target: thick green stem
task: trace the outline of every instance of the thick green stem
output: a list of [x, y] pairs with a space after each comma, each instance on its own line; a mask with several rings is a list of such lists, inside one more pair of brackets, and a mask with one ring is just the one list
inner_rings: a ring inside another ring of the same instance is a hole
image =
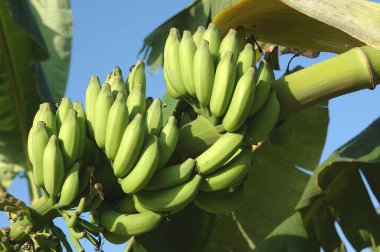
[[380, 51], [374, 49], [367, 46], [359, 48], [355, 48], [342, 54], [299, 71], [284, 77], [275, 81], [275, 85], [278, 91], [278, 96], [281, 108], [280, 118], [285, 118], [292, 114], [325, 100], [359, 90], [364, 89], [373, 89], [380, 79]]
[[28, 230], [36, 231], [45, 226], [52, 220], [59, 215], [58, 211], [54, 209], [52, 204], [44, 197], [42, 197], [32, 203], [30, 207], [31, 216], [21, 216], [18, 220], [11, 224], [10, 229], [11, 229], [10, 236], [11, 238], [21, 244], [25, 243], [29, 239], [28, 234]]

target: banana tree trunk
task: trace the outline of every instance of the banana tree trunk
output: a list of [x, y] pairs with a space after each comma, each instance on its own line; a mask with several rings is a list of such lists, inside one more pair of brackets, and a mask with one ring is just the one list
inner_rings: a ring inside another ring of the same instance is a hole
[[367, 46], [352, 49], [342, 54], [291, 74], [275, 81], [275, 84], [281, 109], [280, 118], [285, 118], [292, 114], [316, 104], [322, 101], [366, 88], [374, 89], [376, 84], [380, 83], [380, 51]]

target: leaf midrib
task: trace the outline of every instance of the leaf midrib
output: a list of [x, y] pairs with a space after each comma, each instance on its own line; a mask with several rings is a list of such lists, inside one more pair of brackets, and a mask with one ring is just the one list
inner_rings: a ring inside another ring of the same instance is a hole
[[[21, 95], [17, 87], [18, 87], [15, 68], [12, 61], [11, 53], [9, 50], [4, 27], [3, 22], [4, 15], [0, 15], [0, 50], [4, 53], [2, 53], [5, 64], [8, 77], [8, 83], [11, 91], [11, 95], [14, 102], [15, 111], [21, 138], [22, 142], [23, 150], [26, 160], [28, 160], [27, 149], [26, 151], [27, 141], [27, 132], [28, 132], [26, 124], [25, 112], [21, 100]], [[4, 1], [2, 0], [0, 4], [2, 7], [3, 11], [6, 10]]]

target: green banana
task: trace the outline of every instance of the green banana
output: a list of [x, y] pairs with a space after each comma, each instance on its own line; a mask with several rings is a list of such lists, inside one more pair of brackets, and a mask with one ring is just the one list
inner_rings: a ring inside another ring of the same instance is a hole
[[133, 88], [138, 84], [140, 84], [142, 92], [144, 95], [145, 97], [146, 91], [146, 82], [145, 67], [145, 63], [142, 61], [138, 61], [134, 66], [128, 77], [127, 81], [128, 83], [128, 87], [129, 93], [132, 93]]
[[275, 127], [271, 132], [269, 136], [270, 141], [274, 144], [277, 144], [282, 145], [286, 144], [290, 141], [294, 134], [295, 128], [295, 116], [291, 116], [277, 123]]
[[280, 106], [277, 97], [277, 92], [275, 89], [271, 91], [267, 100], [263, 107], [259, 110], [257, 114], [252, 118], [248, 124], [248, 128], [247, 133], [251, 138], [250, 143], [255, 144], [265, 139], [273, 129], [277, 121], [280, 109]]
[[89, 136], [93, 139], [95, 139], [94, 134], [94, 125], [96, 110], [96, 101], [99, 93], [101, 89], [100, 83], [98, 77], [93, 75], [90, 80], [89, 84], [86, 91], [86, 97], [85, 102], [86, 110], [87, 128]]
[[175, 28], [171, 28], [167, 39], [165, 44], [164, 53], [164, 65], [166, 65], [166, 69], [168, 76], [173, 88], [180, 94], [184, 96], [188, 94], [187, 93], [183, 80], [180, 67], [179, 51], [180, 37], [179, 30]]
[[[112, 80], [112, 72], [108, 74], [107, 74], [106, 78], [103, 83], [103, 84], [108, 83], [109, 85]], [[99, 90], [100, 92], [100, 89]]]
[[69, 167], [77, 160], [78, 156], [79, 146], [80, 134], [79, 121], [78, 123], [77, 113], [74, 109], [70, 109], [59, 131], [59, 137], [61, 141], [61, 149], [65, 166], [65, 169]]
[[96, 142], [99, 147], [103, 149], [105, 148], [106, 128], [110, 109], [114, 101], [111, 91], [111, 88], [109, 84], [105, 83], [102, 87], [100, 92], [97, 98], [96, 103], [95, 110], [96, 112], [94, 120], [94, 126], [93, 124], [95, 138]]
[[133, 119], [137, 113], [144, 114], [146, 109], [145, 93], [143, 93], [142, 86], [141, 84], [136, 84], [132, 90], [130, 94], [127, 99], [127, 106], [129, 113], [129, 119]]
[[123, 135], [119, 148], [112, 166], [113, 166], [114, 173], [116, 177], [121, 178], [127, 175], [133, 167], [137, 160], [141, 152], [142, 147], [144, 142], [145, 131], [145, 127], [143, 125], [143, 118], [141, 114], [137, 114], [131, 122], [127, 127]]
[[158, 164], [159, 156], [158, 142], [157, 137], [154, 135], [149, 137], [145, 143], [141, 154], [136, 164], [130, 173], [124, 178], [119, 180], [122, 189], [126, 194], [130, 194], [135, 193], [139, 191], [145, 187], [153, 175], [156, 169]]
[[136, 213], [135, 205], [132, 196], [128, 195], [127, 195], [117, 203], [114, 209], [119, 212], [125, 214], [131, 214]]
[[128, 109], [126, 103], [126, 95], [123, 93], [118, 93], [116, 99], [112, 105], [108, 116], [106, 129], [107, 127], [105, 142], [105, 151], [107, 156], [109, 160], [114, 160], [117, 154], [120, 144], [123, 135], [126, 128], [129, 123]]
[[235, 75], [236, 77], [235, 65], [233, 61], [233, 57], [232, 53], [228, 51], [224, 55], [217, 67], [211, 96], [210, 105], [210, 109], [213, 115], [219, 117], [225, 114], [227, 110], [229, 104], [232, 97], [235, 86]]
[[248, 43], [247, 43], [244, 48], [240, 53], [237, 60], [236, 67], [236, 79], [239, 80], [249, 68], [253, 67], [255, 68], [256, 61], [256, 57], [254, 48], [252, 44]]
[[79, 137], [78, 156], [81, 160], [82, 159], [86, 146], [87, 138], [86, 119], [86, 115], [82, 105], [81, 102], [74, 102], [73, 104], [73, 108], [77, 113], [77, 117], [79, 129]]
[[158, 191], [148, 192], [150, 191], [142, 191], [138, 193], [133, 195], [135, 201], [143, 207], [151, 211], [170, 211], [174, 209], [178, 209], [187, 205], [192, 201], [197, 194], [202, 180], [201, 176], [197, 174], [188, 182], [170, 189]]
[[194, 170], [195, 164], [195, 160], [190, 158], [183, 163], [164, 168], [156, 172], [153, 176], [148, 184], [143, 190], [154, 191], [166, 189], [182, 184], [188, 180]]
[[168, 93], [174, 98], [176, 99], [180, 99], [182, 96], [181, 94], [176, 91], [173, 87], [173, 85], [169, 78], [167, 71], [167, 68], [165, 64], [163, 67], [163, 73], [164, 79], [167, 89]]
[[233, 56], [233, 62], [236, 63], [240, 50], [239, 40], [237, 32], [235, 29], [230, 29], [228, 33], [223, 39], [220, 45], [219, 54], [219, 60], [223, 58], [224, 54], [228, 51], [232, 52]]
[[222, 136], [210, 147], [200, 155], [196, 158], [196, 162], [197, 168], [200, 174], [209, 174], [219, 169], [221, 165], [229, 159], [238, 149], [242, 144], [247, 127], [243, 126], [239, 131], [233, 133], [227, 132]]
[[246, 34], [245, 28], [242, 26], [238, 26], [236, 29], [238, 41], [239, 48], [239, 52], [240, 52], [244, 49], [246, 42], [246, 37], [245, 32]]
[[199, 102], [202, 106], [206, 106], [209, 104], [213, 87], [214, 77], [214, 67], [213, 60], [208, 44], [207, 40], [202, 40], [199, 45], [194, 56], [194, 62], [193, 66], [194, 76], [194, 82], [196, 93], [197, 98]]
[[70, 98], [64, 97], [63, 97], [59, 106], [56, 112], [56, 117], [55, 115], [56, 121], [56, 125], [58, 130], [59, 130], [67, 115], [69, 111], [72, 107], [72, 104]]
[[113, 233], [106, 230], [105, 229], [102, 233], [105, 239], [109, 242], [113, 244], [123, 244], [127, 242], [129, 240], [130, 236], [123, 236], [117, 235]]
[[255, 113], [259, 111], [266, 101], [270, 92], [271, 87], [272, 83], [275, 79], [273, 70], [270, 67], [269, 63], [264, 59], [260, 62], [260, 64], [257, 73], [258, 78], [257, 76], [256, 93], [254, 99], [254, 103], [249, 114], [249, 117], [253, 116]]
[[162, 127], [163, 119], [162, 107], [162, 103], [160, 99], [154, 99], [153, 103], [151, 105], [147, 110], [146, 112], [145, 119], [146, 134], [149, 135], [159, 135], [161, 131]]
[[197, 196], [194, 200], [194, 203], [201, 209], [207, 212], [216, 214], [220, 214], [227, 213], [237, 210], [241, 205], [243, 201], [244, 195], [244, 190], [243, 186], [239, 186], [235, 191], [224, 193], [226, 192], [199, 192]]
[[40, 105], [41, 110], [39, 113], [38, 121], [42, 121], [46, 124], [46, 128], [48, 132], [49, 136], [50, 136], [54, 134], [56, 135], [57, 133], [57, 129], [55, 117], [54, 113], [53, 113], [51, 105], [48, 103], [44, 103]]
[[36, 183], [39, 187], [43, 187], [44, 183], [43, 174], [43, 161], [44, 151], [49, 141], [49, 134], [45, 123], [41, 121], [40, 121], [36, 124], [32, 138], [33, 148], [33, 171], [34, 179]]
[[136, 236], [150, 231], [154, 229], [160, 223], [162, 219], [161, 215], [150, 211], [142, 213], [132, 214], [128, 215], [124, 214], [114, 211], [104, 211], [101, 215], [101, 226], [110, 232], [123, 237], [130, 236]]
[[238, 155], [224, 165], [216, 172], [205, 177], [201, 185], [201, 190], [206, 191], [215, 191], [224, 189], [233, 186], [233, 185], [242, 181], [245, 179], [248, 170], [251, 166], [252, 156], [252, 151], [247, 148], [243, 149]]
[[61, 190], [65, 175], [65, 172], [63, 158], [58, 137], [56, 135], [52, 135], [50, 138], [48, 143], [44, 151], [43, 158], [43, 174], [44, 186], [47, 193], [52, 197], [57, 196]]
[[245, 122], [247, 118], [251, 108], [254, 101], [253, 99], [255, 94], [255, 72], [254, 68], [249, 68], [243, 76], [239, 80], [236, 86], [230, 103], [227, 111], [223, 119], [222, 124], [224, 129], [229, 132], [233, 132], [239, 129]]
[[213, 58], [214, 66], [218, 65], [217, 64], [219, 51], [221, 43], [221, 37], [217, 28], [215, 24], [211, 23], [208, 26], [208, 27], [203, 34], [202, 39], [208, 41], [211, 54]]
[[39, 116], [42, 109], [41, 110], [41, 105], [36, 113], [33, 120], [32, 126], [29, 131], [28, 136], [27, 143], [27, 147], [28, 157], [31, 164], [33, 165], [34, 161], [33, 160], [33, 140], [32, 142], [33, 137], [32, 137], [34, 132], [35, 126], [39, 120]]
[[158, 141], [158, 145], [160, 153], [159, 157], [158, 168], [160, 168], [164, 166], [170, 158], [174, 151], [178, 141], [178, 134], [177, 121], [175, 117], [171, 116], [166, 123], [159, 136]]
[[181, 72], [183, 80], [183, 83], [188, 94], [192, 95], [190, 96], [196, 97], [196, 93], [194, 84], [193, 65], [194, 55], [197, 48], [191, 36], [191, 32], [187, 30], [183, 31], [183, 36], [180, 42], [179, 47], [179, 60]]
[[124, 80], [122, 75], [122, 71], [118, 66], [116, 66], [112, 73], [112, 77], [109, 83], [111, 87], [111, 92], [113, 95], [115, 99], [117, 95], [119, 94], [117, 93], [122, 93], [125, 95], [127, 95], [127, 91], [126, 89]]
[[80, 164], [77, 162], [78, 163], [74, 163], [68, 172], [64, 180], [62, 187], [58, 204], [59, 207], [67, 206], [71, 204], [78, 194], [80, 182], [79, 177], [80, 168]]
[[198, 47], [205, 31], [206, 30], [205, 27], [201, 26], [199, 26], [195, 32], [192, 37], [194, 42], [196, 46], [197, 47]]

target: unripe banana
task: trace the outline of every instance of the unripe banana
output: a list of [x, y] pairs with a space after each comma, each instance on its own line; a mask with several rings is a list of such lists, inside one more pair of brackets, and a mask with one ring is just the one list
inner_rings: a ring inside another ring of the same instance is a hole
[[40, 187], [44, 187], [43, 170], [43, 161], [44, 151], [49, 141], [49, 134], [45, 123], [41, 121], [40, 121], [36, 124], [32, 138], [33, 148], [33, 173], [36, 184]]
[[28, 136], [27, 145], [28, 157], [31, 164], [33, 165], [34, 161], [33, 160], [33, 136], [32, 138], [35, 128], [35, 126], [39, 120], [39, 116], [42, 109], [41, 110], [41, 105], [36, 113], [33, 120], [32, 126], [29, 131]]
[[86, 107], [87, 130], [89, 135], [92, 139], [95, 139], [94, 134], [94, 126], [96, 110], [96, 101], [99, 93], [101, 89], [100, 83], [98, 77], [93, 75], [90, 80], [89, 84], [86, 91], [86, 99], [85, 103]]
[[74, 102], [73, 104], [73, 108], [77, 113], [77, 117], [79, 129], [79, 141], [78, 154], [78, 158], [82, 159], [86, 146], [87, 138], [86, 119], [86, 115], [85, 113], [82, 105], [81, 102]]
[[237, 60], [236, 67], [236, 79], [239, 80], [249, 68], [253, 67], [255, 68], [256, 61], [256, 57], [254, 48], [251, 43], [247, 43], [244, 48], [240, 53]]
[[202, 106], [206, 106], [209, 104], [213, 87], [214, 79], [214, 67], [213, 60], [208, 44], [207, 40], [202, 40], [200, 43], [198, 48], [194, 56], [193, 70], [194, 72], [194, 82], [196, 93], [197, 98], [199, 102]]
[[226, 192], [199, 192], [197, 196], [194, 200], [194, 203], [201, 209], [207, 212], [215, 214], [219, 214], [228, 213], [237, 210], [241, 205], [243, 201], [244, 195], [244, 190], [243, 186], [239, 186], [235, 191], [224, 193]]
[[145, 97], [146, 91], [146, 82], [145, 67], [145, 63], [142, 61], [138, 61], [134, 66], [128, 78], [128, 85], [129, 93], [131, 93], [134, 87], [138, 84], [140, 84], [142, 92], [144, 95]]
[[251, 108], [254, 101], [255, 91], [255, 72], [254, 68], [249, 68], [245, 74], [240, 78], [236, 86], [229, 106], [222, 123], [224, 129], [229, 132], [233, 132], [239, 129], [245, 122], [247, 118]]
[[230, 29], [228, 33], [223, 39], [220, 45], [219, 54], [219, 59], [222, 59], [225, 53], [228, 51], [232, 52], [233, 56], [233, 62], [235, 63], [237, 60], [240, 50], [239, 40], [237, 32], [235, 29]]
[[137, 114], [131, 122], [127, 127], [124, 133], [116, 156], [113, 164], [113, 168], [115, 176], [121, 178], [127, 175], [133, 167], [137, 160], [141, 152], [142, 147], [144, 142], [145, 131], [145, 127], [143, 125], [143, 118], [141, 114]]
[[295, 127], [295, 116], [291, 116], [277, 123], [275, 127], [271, 132], [269, 136], [270, 141], [275, 144], [283, 145], [288, 143], [293, 136], [294, 135]]
[[256, 144], [264, 139], [271, 132], [275, 125], [277, 121], [280, 110], [280, 106], [277, 97], [277, 92], [275, 89], [270, 92], [268, 99], [262, 108], [258, 112], [250, 121], [248, 124], [248, 128], [247, 133], [251, 138], [251, 143]]
[[68, 168], [77, 160], [78, 156], [79, 147], [80, 133], [79, 123], [77, 117], [77, 113], [74, 109], [70, 109], [59, 131], [59, 137], [61, 141], [61, 149], [65, 166], [65, 168]]
[[130, 236], [123, 236], [117, 235], [113, 233], [106, 230], [105, 229], [102, 233], [104, 238], [109, 242], [113, 244], [123, 244], [127, 242], [130, 238]]
[[178, 209], [184, 207], [190, 203], [198, 193], [202, 178], [201, 176], [197, 174], [188, 182], [170, 189], [158, 191], [148, 192], [150, 191], [142, 191], [138, 193], [133, 195], [135, 201], [143, 207], [151, 211], [170, 211], [174, 209]]
[[245, 126], [238, 131], [233, 133], [227, 132], [222, 136], [210, 147], [199, 156], [196, 158], [196, 162], [197, 168], [200, 174], [209, 174], [219, 169], [221, 165], [229, 159], [238, 149], [241, 146], [247, 127]]
[[43, 158], [43, 174], [44, 186], [47, 193], [52, 197], [57, 196], [61, 190], [65, 175], [65, 171], [62, 153], [60, 149], [60, 145], [58, 137], [56, 135], [52, 135], [44, 151]]
[[164, 64], [163, 69], [163, 73], [164, 79], [167, 89], [168, 93], [174, 98], [176, 99], [180, 99], [181, 98], [181, 94], [176, 91], [173, 87], [173, 85], [168, 76], [167, 72], [167, 68]]
[[219, 117], [224, 115], [227, 110], [229, 104], [232, 97], [235, 86], [235, 75], [236, 77], [235, 65], [233, 61], [233, 56], [231, 52], [226, 52], [221, 60], [218, 65], [216, 70], [214, 82], [212, 92], [210, 103], [210, 109], [213, 115]]
[[175, 117], [171, 116], [166, 123], [159, 136], [158, 140], [158, 144], [160, 153], [159, 158], [158, 168], [160, 168], [164, 166], [170, 158], [174, 151], [178, 141], [178, 134], [177, 121]]
[[71, 204], [78, 194], [80, 182], [79, 179], [80, 165], [77, 161], [77, 163], [74, 163], [68, 172], [64, 180], [64, 182], [61, 191], [60, 198], [58, 204], [59, 207], [67, 206]]
[[187, 95], [187, 91], [183, 82], [183, 78], [181, 73], [179, 55], [179, 51], [180, 37], [179, 30], [175, 28], [170, 28], [170, 32], [165, 44], [164, 53], [164, 65], [166, 65], [167, 74], [170, 81], [173, 86], [172, 86], [179, 94], [183, 95]]
[[246, 34], [245, 28], [242, 26], [238, 26], [236, 29], [238, 41], [239, 48], [239, 52], [240, 52], [244, 49], [246, 42], [246, 37], [245, 32]]
[[132, 119], [136, 116], [135, 115], [139, 113], [143, 115], [145, 113], [146, 107], [145, 94], [142, 89], [142, 85], [138, 84], [136, 84], [132, 90], [130, 94], [127, 99], [127, 106], [129, 113], [129, 118]]
[[162, 108], [162, 104], [160, 99], [154, 99], [154, 100], [150, 107], [147, 109], [145, 119], [146, 134], [149, 135], [159, 135], [161, 131], [162, 127], [163, 119]]
[[109, 160], [114, 160], [117, 154], [120, 144], [122, 138], [129, 121], [128, 111], [126, 103], [126, 96], [122, 93], [118, 93], [116, 99], [110, 109], [109, 115], [108, 115], [106, 136], [105, 143], [105, 151], [107, 156]]
[[107, 122], [110, 109], [114, 101], [111, 91], [111, 89], [110, 85], [106, 83], [102, 87], [100, 92], [97, 98], [96, 103], [95, 109], [96, 113], [94, 116], [94, 127], [95, 139], [98, 146], [103, 149], [105, 148], [105, 143]]
[[196, 46], [197, 47], [198, 47], [205, 31], [206, 30], [205, 27], [201, 26], [199, 26], [196, 31], [193, 35], [192, 37], [194, 42]]
[[[106, 78], [103, 83], [103, 84], [108, 83], [109, 85], [112, 80], [112, 72], [108, 74], [107, 74]], [[99, 90], [100, 92], [100, 89]]]
[[156, 172], [148, 184], [143, 190], [154, 191], [166, 189], [182, 184], [188, 180], [194, 170], [195, 164], [195, 160], [190, 158], [183, 163], [164, 168]]
[[64, 97], [63, 97], [59, 106], [56, 112], [56, 117], [55, 115], [56, 121], [56, 125], [58, 130], [59, 130], [67, 115], [69, 111], [72, 107], [72, 104], [70, 98]]
[[211, 54], [213, 58], [214, 66], [216, 66], [218, 61], [218, 57], [221, 41], [221, 37], [217, 28], [214, 23], [210, 23], [208, 26], [208, 27], [203, 34], [202, 38], [203, 40], [207, 40], [209, 42], [209, 46]]
[[186, 90], [191, 96], [196, 97], [196, 93], [194, 84], [193, 65], [194, 55], [197, 48], [191, 36], [191, 32], [186, 30], [183, 32], [183, 36], [180, 42], [179, 47], [179, 59], [180, 67], [184, 85]]
[[269, 63], [264, 59], [260, 62], [260, 64], [257, 73], [257, 77], [256, 92], [253, 105], [249, 114], [249, 118], [250, 117], [256, 113], [263, 106], [267, 99], [270, 92], [271, 87], [274, 80], [275, 79], [273, 71], [270, 67]]
[[39, 117], [42, 109], [40, 104], [39, 108], [34, 117], [33, 120], [32, 126], [35, 126], [36, 125], [39, 120], [40, 122]]
[[150, 231], [157, 227], [161, 220], [162, 220], [162, 216], [156, 213], [150, 211], [142, 213], [126, 215], [115, 211], [104, 211], [101, 215], [101, 226], [107, 230], [115, 234], [123, 237], [128, 236], [136, 236]]
[[116, 204], [115, 209], [117, 211], [124, 214], [131, 214], [136, 213], [135, 205], [133, 200], [132, 196], [128, 195], [126, 196]]
[[158, 142], [157, 137], [154, 135], [149, 137], [145, 143], [141, 154], [138, 161], [130, 173], [124, 178], [119, 181], [122, 189], [126, 194], [130, 194], [135, 193], [139, 191], [145, 187], [148, 183], [153, 175], [156, 169], [158, 164], [159, 156]]
[[111, 87], [111, 91], [115, 99], [118, 93], [122, 93], [125, 95], [127, 95], [127, 91], [126, 89], [124, 80], [122, 75], [122, 71], [118, 66], [113, 70], [112, 75], [112, 77], [109, 83]]
[[224, 189], [232, 186], [237, 183], [241, 183], [245, 178], [248, 170], [251, 166], [252, 156], [252, 151], [247, 148], [243, 149], [238, 155], [228, 162], [221, 168], [216, 172], [205, 177], [201, 185], [201, 190], [206, 191], [215, 191]]
[[53, 113], [51, 105], [48, 103], [44, 103], [40, 105], [41, 110], [39, 113], [39, 121], [43, 121], [46, 125], [46, 128], [50, 137], [52, 135], [55, 134], [56, 136], [57, 132], [57, 129], [55, 117], [54, 113]]

